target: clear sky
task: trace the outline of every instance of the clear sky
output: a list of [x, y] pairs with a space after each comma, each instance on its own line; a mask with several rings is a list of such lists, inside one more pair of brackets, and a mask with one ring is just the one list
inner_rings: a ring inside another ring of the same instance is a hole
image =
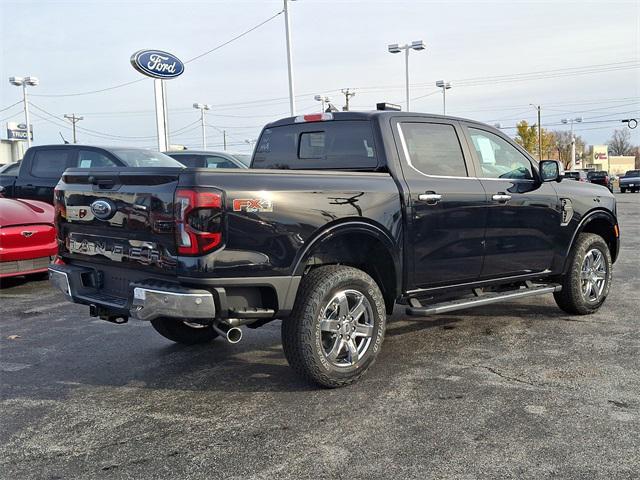
[[[425, 51], [410, 53], [412, 111], [442, 113], [442, 96], [433, 84], [440, 79], [451, 80], [453, 88], [447, 92], [447, 113], [511, 127], [519, 120], [536, 121], [532, 103], [542, 105], [542, 126], [562, 130], [561, 118], [582, 116], [585, 121], [574, 130], [590, 144], [606, 142], [621, 118], [640, 117], [640, 1], [561, 2], [551, 1], [457, 2], [357, 0], [299, 0], [291, 3], [295, 87], [299, 112], [312, 112], [321, 109], [313, 94], [325, 93], [341, 108], [344, 98], [339, 90], [348, 87], [356, 90], [351, 109], [372, 109], [377, 101], [404, 102], [404, 57], [387, 53], [387, 45], [421, 39], [428, 45]], [[99, 90], [142, 78], [128, 63], [132, 53], [142, 48], [165, 49], [186, 60], [213, 48], [281, 11], [282, 0], [172, 1], [0, 1], [0, 42], [1, 53], [0, 110], [20, 100], [21, 91], [7, 82], [10, 75], [35, 75], [42, 83], [31, 90], [35, 144], [60, 143], [59, 131], [69, 140], [71, 127], [62, 117], [66, 112], [84, 116], [78, 136], [82, 143], [155, 146], [152, 80], [87, 95], [55, 96]], [[255, 139], [264, 123], [289, 114], [283, 14], [242, 38], [186, 65], [185, 74], [167, 82], [171, 143], [200, 146], [199, 113], [190, 106], [196, 101], [214, 106], [207, 119], [209, 144], [216, 148], [222, 143], [221, 128], [227, 131], [232, 150], [247, 151], [246, 139]], [[22, 120], [21, 106], [0, 111], [3, 138], [6, 120]], [[640, 144], [640, 127], [633, 131], [633, 143]]]

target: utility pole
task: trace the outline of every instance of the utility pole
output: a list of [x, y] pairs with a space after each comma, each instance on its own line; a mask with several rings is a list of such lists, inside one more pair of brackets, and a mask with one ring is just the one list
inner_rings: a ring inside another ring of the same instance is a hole
[[541, 162], [542, 158], [542, 136], [541, 115], [541, 108], [538, 104], [537, 108], [538, 128], [538, 141], [539, 159]]
[[284, 0], [284, 10], [285, 22], [286, 42], [287, 58], [288, 72], [288, 82], [289, 94], [290, 112], [291, 116], [295, 116], [296, 112], [295, 106], [294, 85], [292, 66], [292, 50], [291, 45], [290, 22], [288, 3], [291, 0]]
[[541, 106], [539, 105], [529, 104], [532, 106], [537, 110], [537, 117], [538, 139], [538, 160], [542, 160], [542, 138], [541, 115]]
[[223, 130], [223, 148], [226, 152], [227, 147], [226, 132], [226, 130]]
[[343, 111], [349, 111], [349, 104], [350, 98], [356, 95], [356, 91], [350, 91], [350, 88], [340, 90], [345, 97], [345, 106], [343, 107]]
[[75, 113], [71, 113], [73, 114], [64, 114], [64, 118], [68, 119], [72, 124], [72, 128], [73, 142], [75, 144], [77, 143], [76, 128], [76, 123], [79, 121], [84, 119], [84, 117], [82, 116], [76, 116]]

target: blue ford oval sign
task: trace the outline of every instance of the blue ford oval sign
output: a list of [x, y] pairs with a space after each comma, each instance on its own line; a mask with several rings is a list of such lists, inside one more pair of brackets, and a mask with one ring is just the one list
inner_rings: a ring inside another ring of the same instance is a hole
[[168, 79], [177, 77], [184, 72], [184, 64], [175, 56], [167, 52], [158, 50], [140, 50], [132, 55], [130, 60], [133, 67], [141, 73], [150, 77], [162, 79]]

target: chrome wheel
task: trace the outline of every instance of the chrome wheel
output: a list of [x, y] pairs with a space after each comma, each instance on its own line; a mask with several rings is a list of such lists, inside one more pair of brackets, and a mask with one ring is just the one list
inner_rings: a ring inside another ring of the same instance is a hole
[[364, 356], [370, 346], [374, 331], [373, 310], [369, 301], [364, 294], [356, 290], [344, 290], [335, 294], [322, 311], [320, 321], [320, 327], [322, 339], [323, 352], [328, 362], [337, 367], [352, 367]]
[[581, 270], [581, 291], [584, 299], [588, 302], [593, 303], [600, 300], [606, 285], [607, 277], [607, 263], [604, 254], [597, 248], [593, 248], [588, 251], [583, 260]]

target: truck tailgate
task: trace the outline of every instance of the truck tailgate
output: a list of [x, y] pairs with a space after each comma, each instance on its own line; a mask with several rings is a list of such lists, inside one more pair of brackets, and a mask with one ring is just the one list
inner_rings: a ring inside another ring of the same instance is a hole
[[115, 266], [142, 271], [168, 274], [175, 272], [177, 261], [174, 214], [174, 197], [181, 169], [165, 168], [121, 168], [117, 169], [66, 170], [56, 190], [56, 213], [61, 253], [68, 259], [81, 261], [88, 260], [98, 268], [100, 264]]

